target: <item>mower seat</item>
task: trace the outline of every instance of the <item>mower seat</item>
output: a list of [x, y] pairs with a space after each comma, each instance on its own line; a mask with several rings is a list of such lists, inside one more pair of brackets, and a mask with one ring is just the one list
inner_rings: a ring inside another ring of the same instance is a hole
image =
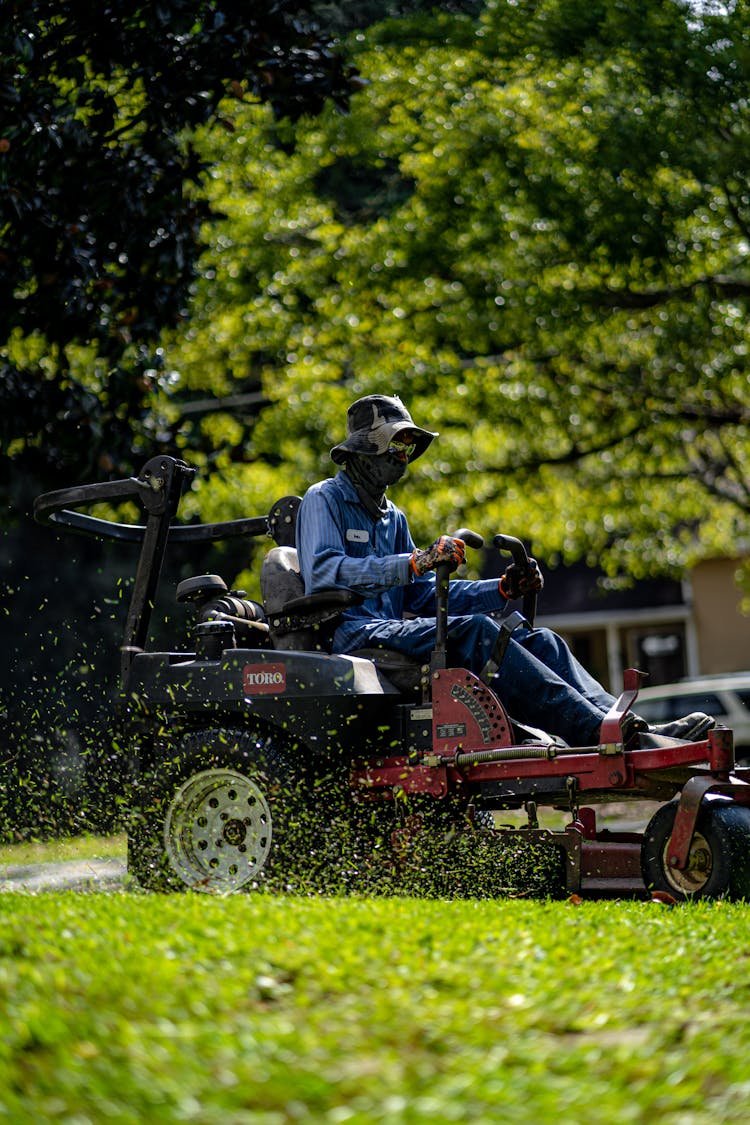
[[260, 579], [263, 602], [268, 621], [272, 647], [279, 650], [330, 651], [337, 620], [344, 608], [362, 602], [361, 596], [345, 590], [331, 590], [305, 595], [296, 548], [289, 546], [278, 546], [271, 549], [263, 560]]

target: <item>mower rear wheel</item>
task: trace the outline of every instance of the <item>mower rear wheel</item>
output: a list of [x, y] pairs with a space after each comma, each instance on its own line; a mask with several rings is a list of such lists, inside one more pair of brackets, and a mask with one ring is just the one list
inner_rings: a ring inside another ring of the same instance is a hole
[[678, 900], [706, 898], [750, 899], [750, 809], [730, 802], [708, 800], [700, 809], [686, 867], [681, 871], [669, 865], [668, 854], [678, 803], [674, 801], [659, 808], [647, 826], [641, 853], [642, 873], [646, 889], [668, 893]]
[[300, 765], [288, 750], [253, 732], [213, 728], [186, 735], [172, 760], [160, 763], [141, 780], [128, 839], [128, 867], [138, 884], [152, 890], [193, 890], [211, 893], [227, 893], [266, 886], [282, 889], [299, 876], [310, 856], [315, 856], [314, 822], [317, 811]]
[[210, 887], [231, 892], [237, 890], [263, 870], [271, 850], [273, 839], [271, 809], [262, 789], [254, 779], [237, 770], [218, 767], [195, 772], [180, 786], [168, 805], [163, 834], [166, 859], [186, 885]]

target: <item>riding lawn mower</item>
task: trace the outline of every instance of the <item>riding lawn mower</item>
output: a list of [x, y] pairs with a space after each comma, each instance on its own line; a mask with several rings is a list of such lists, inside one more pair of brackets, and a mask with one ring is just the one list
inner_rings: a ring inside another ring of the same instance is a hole
[[[137, 477], [65, 488], [36, 498], [36, 520], [60, 528], [138, 545], [139, 554], [121, 652], [120, 713], [134, 770], [129, 792], [128, 867], [135, 884], [150, 890], [196, 890], [215, 893], [298, 886], [308, 866], [326, 889], [326, 867], [339, 849], [333, 825], [345, 825], [358, 862], [366, 865], [377, 851], [392, 874], [426, 834], [464, 842], [459, 857], [476, 842], [485, 857], [543, 847], [559, 861], [554, 891], [567, 895], [665, 896], [672, 900], [750, 897], [750, 770], [735, 767], [732, 731], [716, 727], [699, 743], [652, 736], [648, 748], [630, 748], [623, 736], [623, 719], [635, 703], [642, 674], [627, 669], [621, 695], [604, 719], [595, 745], [575, 746], [513, 721], [486, 676], [451, 665], [447, 632], [450, 594], [449, 569], [437, 568], [436, 647], [426, 665], [381, 648], [345, 655], [329, 651], [338, 615], [358, 597], [342, 589], [304, 596], [295, 547], [297, 497], [283, 497], [264, 516], [207, 524], [181, 524], [175, 521], [181, 496], [195, 472], [179, 459], [162, 455], [150, 458]], [[150, 650], [151, 618], [165, 555], [171, 543], [208, 544], [237, 537], [272, 538], [261, 569], [262, 605], [210, 573], [181, 580], [175, 595], [195, 616], [191, 632], [169, 652]], [[597, 806], [628, 801], [653, 803], [654, 812], [642, 833], [598, 828]], [[136, 500], [144, 513], [141, 524], [121, 524], [83, 511], [95, 504]], [[500, 624], [506, 639], [523, 620], [533, 625], [534, 604], [525, 600], [522, 612], [509, 613]], [[497, 534], [491, 542], [523, 566], [527, 561], [521, 541]], [[555, 830], [539, 825], [540, 807], [562, 813], [566, 823]], [[482, 537], [466, 530], [456, 533], [472, 547], [482, 547]]]

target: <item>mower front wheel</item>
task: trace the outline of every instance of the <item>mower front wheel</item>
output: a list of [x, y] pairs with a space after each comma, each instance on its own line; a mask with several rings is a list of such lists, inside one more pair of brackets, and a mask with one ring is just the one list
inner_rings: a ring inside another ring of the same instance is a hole
[[679, 802], [674, 801], [659, 808], [647, 826], [641, 853], [642, 876], [647, 890], [665, 892], [680, 901], [704, 898], [750, 899], [750, 809], [727, 801], [709, 800], [700, 809], [686, 867], [683, 871], [669, 865], [667, 855]]
[[301, 768], [289, 751], [255, 732], [211, 729], [187, 734], [171, 760], [161, 762], [141, 779], [128, 838], [128, 868], [137, 883], [148, 890], [194, 890], [212, 893], [227, 893], [264, 886], [282, 889], [298, 875], [304, 859], [316, 851], [311, 835], [315, 809]]

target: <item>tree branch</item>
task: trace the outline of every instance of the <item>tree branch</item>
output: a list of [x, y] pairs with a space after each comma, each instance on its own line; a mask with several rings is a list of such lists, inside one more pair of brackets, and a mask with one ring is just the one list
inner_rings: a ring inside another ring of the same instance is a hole
[[[724, 275], [704, 275], [685, 285], [667, 286], [639, 291], [628, 289], [619, 290], [607, 289], [599, 292], [591, 291], [589, 298], [592, 304], [597, 304], [601, 307], [645, 309], [654, 307], [672, 300], [691, 297], [697, 289], [704, 287], [714, 291], [717, 296], [726, 297], [750, 296], [750, 280]], [[578, 290], [579, 297], [584, 295]]]

